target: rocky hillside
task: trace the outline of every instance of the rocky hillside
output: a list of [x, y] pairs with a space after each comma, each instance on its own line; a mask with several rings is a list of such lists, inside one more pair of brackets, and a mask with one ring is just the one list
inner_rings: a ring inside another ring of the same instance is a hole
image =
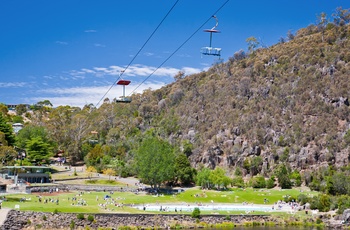
[[[314, 26], [299, 30], [291, 40], [266, 48], [255, 49], [248, 56], [242, 51], [235, 53], [228, 62], [216, 65], [205, 72], [189, 76], [177, 76], [176, 82], [156, 91], [145, 92], [139, 100], [135, 95], [134, 102], [142, 118], [142, 128], [148, 128], [155, 124], [164, 128], [163, 124], [171, 125], [174, 121], [178, 126], [168, 127], [167, 138], [173, 142], [181, 140], [183, 144], [190, 142], [193, 146], [192, 152], [188, 155], [194, 167], [202, 164], [211, 168], [219, 166], [233, 169], [237, 167], [242, 168], [244, 173], [259, 173], [266, 175], [280, 162], [285, 162], [295, 169], [311, 169], [330, 164], [338, 166], [349, 164], [350, 124], [349, 92], [350, 58], [350, 25], [336, 26], [331, 24], [322, 30]], [[256, 169], [252, 172], [250, 167], [253, 163], [257, 165]]]
[[133, 155], [146, 131], [152, 130], [162, 138], [167, 140], [186, 154], [195, 168], [202, 166], [213, 168], [220, 165], [232, 173], [239, 168], [243, 175], [255, 175], [259, 173], [269, 177], [279, 163], [284, 163], [292, 169], [297, 169], [305, 172], [331, 165], [338, 167], [349, 165], [350, 130], [349, 84], [350, 68], [350, 19], [345, 23], [334, 24], [329, 23], [325, 26], [311, 25], [298, 31], [295, 35], [289, 34], [288, 39], [283, 39], [276, 45], [266, 48], [258, 48], [258, 43], [251, 38], [248, 55], [243, 51], [238, 51], [226, 62], [212, 66], [208, 71], [188, 76], [179, 73], [175, 78], [175, 82], [155, 91], [147, 90], [141, 94], [133, 95], [131, 104], [122, 104], [106, 99], [99, 109], [87, 104], [83, 109], [66, 106], [45, 110], [41, 107], [31, 115], [32, 125], [45, 126], [51, 140], [57, 144], [57, 149], [62, 150], [72, 161], [84, 159], [95, 143], [100, 143], [105, 154], [120, 159], [132, 168]]

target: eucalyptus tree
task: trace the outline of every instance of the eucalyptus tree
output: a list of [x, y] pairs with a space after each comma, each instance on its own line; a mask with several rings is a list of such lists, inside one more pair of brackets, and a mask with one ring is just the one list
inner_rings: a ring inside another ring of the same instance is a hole
[[79, 108], [67, 106], [59, 106], [51, 111], [49, 118], [46, 122], [51, 137], [58, 145], [58, 150], [64, 150], [65, 156], [69, 157], [72, 164], [79, 160], [83, 159], [82, 148], [83, 143], [88, 135], [90, 130], [89, 115], [88, 110], [82, 110]]
[[138, 150], [136, 154], [136, 161], [137, 173], [142, 182], [150, 185], [155, 188], [159, 188], [162, 183], [172, 180], [174, 177], [174, 167], [175, 157], [174, 148], [167, 142], [163, 140], [156, 136], [148, 135], [142, 141]]

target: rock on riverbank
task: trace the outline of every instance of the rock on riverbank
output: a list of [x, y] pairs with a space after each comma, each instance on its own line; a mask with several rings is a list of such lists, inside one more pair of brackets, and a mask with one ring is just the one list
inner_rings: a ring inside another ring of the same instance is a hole
[[[15, 230], [20, 229], [35, 229], [39, 228], [44, 229], [69, 229], [74, 221], [75, 228], [85, 228], [90, 227], [91, 229], [104, 228], [108, 227], [114, 229], [123, 226], [127, 226], [143, 228], [160, 228], [165, 229], [179, 225], [191, 227], [198, 226], [198, 220], [187, 215], [169, 215], [139, 214], [85, 214], [83, 219], [78, 219], [77, 214], [67, 213], [58, 213], [58, 214], [34, 212], [26, 212], [11, 210], [2, 228], [5, 229]], [[273, 222], [277, 221], [271, 216], [257, 215], [233, 216], [211, 215], [209, 216], [202, 216], [199, 221], [202, 223], [211, 224], [229, 223], [230, 222], [239, 225], [248, 222], [256, 222], [262, 224], [266, 222]], [[93, 216], [93, 221], [88, 220], [88, 215]]]

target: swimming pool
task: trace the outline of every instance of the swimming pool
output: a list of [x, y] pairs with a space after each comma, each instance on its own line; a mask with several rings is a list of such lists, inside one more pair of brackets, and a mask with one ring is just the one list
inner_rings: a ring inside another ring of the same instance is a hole
[[201, 205], [191, 204], [156, 204], [158, 205], [152, 204], [148, 204], [146, 205], [142, 205], [134, 206], [134, 208], [136, 208], [140, 210], [151, 211], [159, 211], [182, 212], [180, 211], [187, 212], [191, 212], [195, 209], [193, 208], [198, 208], [202, 211], [244, 211], [248, 212], [259, 211], [266, 212], [277, 211], [281, 211], [281, 209], [279, 210], [274, 209], [273, 206], [269, 205], [250, 205], [228, 204], [205, 204]]

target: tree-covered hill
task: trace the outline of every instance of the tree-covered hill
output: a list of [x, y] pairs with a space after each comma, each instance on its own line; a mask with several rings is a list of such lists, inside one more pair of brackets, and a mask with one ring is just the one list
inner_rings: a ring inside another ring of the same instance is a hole
[[[141, 143], [152, 135], [170, 143], [177, 154], [181, 152], [187, 156], [192, 166], [196, 168], [207, 167], [213, 169], [218, 166], [226, 169], [231, 174], [271, 176], [281, 163], [292, 170], [297, 170], [303, 173], [306, 185], [311, 182], [310, 172], [331, 166], [338, 168], [349, 164], [350, 128], [349, 86], [350, 64], [350, 20], [349, 11], [339, 8], [331, 23], [323, 18], [315, 25], [311, 25], [287, 36], [271, 47], [260, 47], [259, 41], [253, 37], [247, 39], [249, 52], [238, 51], [226, 62], [214, 65], [207, 71], [187, 76], [180, 73], [174, 77], [176, 81], [158, 90], [147, 90], [140, 94], [133, 95], [131, 104], [121, 104], [107, 98], [99, 108], [87, 104], [83, 109], [63, 105], [57, 108], [41, 106], [35, 108], [33, 113], [25, 113], [33, 121], [24, 128], [44, 127], [51, 144], [54, 154], [59, 151], [73, 162], [84, 160], [88, 165], [94, 165], [100, 170], [107, 166], [114, 165], [123, 174], [136, 174], [134, 161]], [[26, 142], [19, 140], [20, 148], [26, 148]], [[17, 138], [31, 138], [20, 133]]]

